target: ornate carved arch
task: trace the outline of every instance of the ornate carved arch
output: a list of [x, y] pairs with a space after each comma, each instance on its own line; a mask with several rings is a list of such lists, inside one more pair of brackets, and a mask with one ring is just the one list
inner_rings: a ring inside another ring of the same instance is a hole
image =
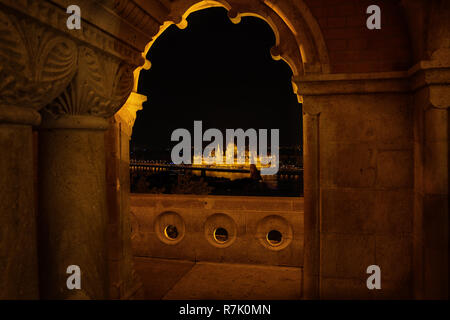
[[[276, 43], [271, 50], [271, 54], [274, 59], [282, 59], [291, 67], [294, 77], [308, 73], [330, 73], [328, 54], [324, 39], [318, 24], [303, 0], [292, 2], [284, 0], [180, 0], [169, 2], [165, 1], [165, 7], [160, 0], [159, 5], [165, 8], [147, 12], [152, 16], [153, 26], [155, 21], [160, 26], [153, 36], [151, 41], [146, 44], [142, 55], [144, 59], [155, 40], [171, 25], [174, 24], [181, 28], [187, 27], [187, 17], [193, 12], [213, 7], [222, 7], [228, 10], [228, 16], [233, 23], [240, 23], [242, 16], [254, 16], [262, 19], [270, 25], [275, 35]], [[134, 91], [137, 91], [140, 70], [150, 68], [151, 64], [147, 59], [145, 64], [134, 71]], [[134, 19], [132, 12], [141, 12], [129, 8], [123, 12], [128, 12], [127, 18], [132, 24]], [[144, 7], [143, 1], [135, 0], [142, 7], [135, 5], [142, 11], [151, 6], [147, 3]], [[124, 1], [117, 0], [120, 4]], [[132, 2], [127, 2], [130, 7]]]

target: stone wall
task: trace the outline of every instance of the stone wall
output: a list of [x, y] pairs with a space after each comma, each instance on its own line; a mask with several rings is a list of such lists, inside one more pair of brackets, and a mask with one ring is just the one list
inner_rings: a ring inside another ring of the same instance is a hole
[[[396, 71], [404, 70], [410, 67], [412, 60], [411, 46], [408, 34], [406, 19], [401, 6], [401, 1], [393, 0], [362, 1], [358, 0], [304, 0], [317, 20], [323, 33], [329, 52], [331, 73], [350, 73]], [[366, 10], [369, 5], [377, 5], [381, 8], [382, 25], [380, 30], [370, 30], [365, 27], [367, 17]]]
[[[322, 97], [315, 100], [321, 107], [319, 136], [320, 198], [321, 221], [320, 228], [320, 289], [322, 298], [370, 298], [376, 296], [383, 298], [411, 298], [411, 279], [413, 204], [413, 176], [412, 109], [407, 94], [379, 94], [375, 95], [345, 95]], [[382, 273], [382, 290], [369, 291], [365, 284], [368, 276], [366, 270], [369, 265], [379, 265]]]

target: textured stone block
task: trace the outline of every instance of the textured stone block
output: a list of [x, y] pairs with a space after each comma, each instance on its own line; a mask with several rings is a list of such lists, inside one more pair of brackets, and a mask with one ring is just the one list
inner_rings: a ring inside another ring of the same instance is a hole
[[351, 187], [370, 187], [374, 186], [376, 179], [376, 157], [377, 151], [374, 145], [364, 143], [352, 144], [330, 143], [326, 145], [321, 145], [321, 169], [321, 185], [326, 186]]
[[405, 188], [412, 187], [414, 179], [413, 176], [413, 157], [412, 150], [384, 150], [378, 152], [377, 159], [377, 186], [384, 187], [401, 187]]
[[334, 96], [330, 97], [320, 97], [320, 101], [327, 106], [320, 115], [320, 140], [326, 142], [343, 142], [347, 143], [352, 142], [368, 142], [376, 140], [376, 134], [377, 116], [373, 113], [374, 107], [373, 102], [361, 96]]
[[324, 299], [352, 300], [361, 299], [373, 299], [373, 292], [367, 288], [365, 279], [343, 278], [330, 278], [326, 277], [321, 279], [321, 297]]
[[412, 146], [413, 136], [413, 112], [408, 95], [404, 94], [387, 94], [385, 95], [381, 95], [374, 101], [377, 105], [373, 115], [377, 120], [376, 133], [378, 142], [391, 149], [408, 148]]
[[376, 255], [375, 264], [379, 266], [381, 270], [381, 275], [382, 281], [387, 280], [396, 281], [402, 283], [410, 283], [412, 268], [412, 239], [411, 235], [378, 235], [375, 237], [376, 245]]
[[372, 290], [372, 294], [375, 299], [379, 299], [384, 300], [384, 299], [395, 300], [405, 300], [412, 299], [411, 288], [411, 283], [409, 280], [405, 281], [397, 281], [387, 280], [382, 277], [381, 284], [381, 290]]
[[413, 230], [413, 216], [414, 212], [413, 205], [413, 192], [409, 188], [404, 190], [393, 190], [379, 191], [375, 192], [374, 218], [374, 222], [376, 225], [376, 232], [382, 234], [400, 234], [411, 233]]
[[369, 265], [375, 264], [375, 237], [371, 235], [337, 234], [323, 234], [321, 237], [321, 271], [323, 277], [340, 278], [350, 278], [359, 279], [366, 278], [366, 270]]
[[326, 189], [322, 191], [322, 231], [326, 233], [332, 232], [339, 233], [352, 233], [357, 234], [374, 232], [376, 228], [375, 211], [375, 206], [377, 198], [377, 192], [373, 190], [355, 189]]

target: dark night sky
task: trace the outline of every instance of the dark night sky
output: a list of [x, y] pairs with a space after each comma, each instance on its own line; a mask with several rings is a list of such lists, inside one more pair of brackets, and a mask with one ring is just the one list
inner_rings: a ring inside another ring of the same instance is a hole
[[280, 129], [280, 146], [298, 145], [300, 141], [301, 119], [301, 106], [293, 92], [291, 82], [292, 71], [285, 62], [272, 60], [269, 49], [276, 43], [272, 29], [263, 20], [253, 17], [244, 17], [240, 24], [235, 25], [228, 19], [226, 10], [221, 8], [213, 8], [192, 13], [188, 18], [189, 26], [182, 31], [172, 24], [155, 42], [147, 56], [152, 65], [150, 69], [141, 71], [138, 92], [148, 96], [148, 101], [144, 105], [144, 110], [139, 111], [133, 133], [132, 142], [137, 146], [143, 146], [153, 149], [161, 149], [173, 146], [177, 143], [170, 141], [172, 131], [178, 128], [187, 128], [193, 134], [193, 120], [203, 120], [203, 132], [209, 128], [219, 128], [225, 135], [225, 129], [250, 128]]

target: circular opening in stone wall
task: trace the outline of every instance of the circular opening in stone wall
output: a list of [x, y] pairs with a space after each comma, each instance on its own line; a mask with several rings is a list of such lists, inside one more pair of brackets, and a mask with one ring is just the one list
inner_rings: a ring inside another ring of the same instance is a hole
[[165, 227], [164, 232], [165, 236], [169, 239], [171, 240], [175, 240], [178, 236], [179, 234], [177, 229], [176, 226], [170, 225], [169, 225]]
[[220, 243], [224, 243], [228, 241], [228, 231], [225, 229], [221, 227], [214, 229], [214, 238], [216, 242]]
[[277, 246], [281, 244], [282, 238], [282, 234], [277, 230], [272, 230], [268, 232], [267, 236], [267, 240], [271, 246]]

